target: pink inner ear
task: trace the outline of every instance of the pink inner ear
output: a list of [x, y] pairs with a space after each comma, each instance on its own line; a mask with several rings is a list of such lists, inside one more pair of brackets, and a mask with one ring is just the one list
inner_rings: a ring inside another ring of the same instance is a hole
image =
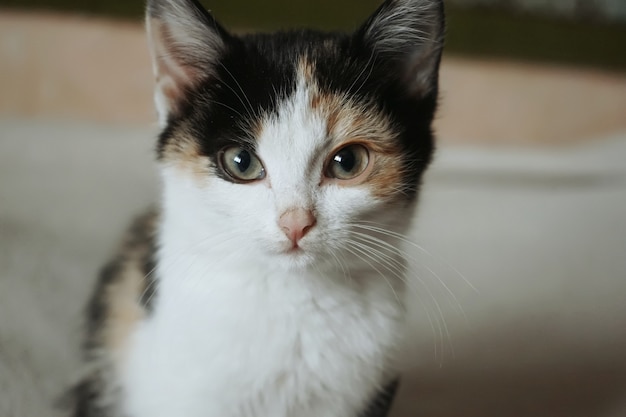
[[197, 69], [185, 61], [181, 56], [182, 52], [177, 50], [176, 42], [166, 25], [158, 19], [150, 19], [151, 45], [153, 56], [153, 61], [156, 83], [157, 95], [161, 97], [165, 102], [165, 109], [159, 109], [164, 110], [168, 113], [176, 110], [179, 102], [182, 98], [186, 90], [191, 87], [199, 77]]
[[167, 113], [175, 109], [175, 104], [178, 100], [181, 94], [181, 93], [174, 80], [168, 76], [162, 75], [157, 78], [157, 83], [156, 88], [160, 91], [160, 97], [164, 98], [167, 109]]
[[185, 90], [191, 87], [193, 83], [195, 72], [192, 68], [183, 66], [178, 63], [171, 56], [163, 55], [157, 58], [156, 88], [161, 89], [161, 94], [167, 101], [167, 105], [170, 110], [175, 110], [180, 99], [183, 97]]

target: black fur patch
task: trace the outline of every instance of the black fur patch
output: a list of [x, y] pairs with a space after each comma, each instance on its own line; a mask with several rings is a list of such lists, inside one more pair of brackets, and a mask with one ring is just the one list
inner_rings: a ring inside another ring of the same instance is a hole
[[74, 397], [74, 408], [71, 417], [114, 417], [109, 407], [97, 405], [100, 403], [99, 399], [103, 388], [100, 382], [94, 378], [81, 381], [78, 385], [74, 387], [70, 395]]
[[389, 412], [395, 396], [399, 382], [399, 380], [395, 380], [390, 383], [381, 391], [377, 395], [370, 403], [365, 411], [358, 417], [386, 417]]

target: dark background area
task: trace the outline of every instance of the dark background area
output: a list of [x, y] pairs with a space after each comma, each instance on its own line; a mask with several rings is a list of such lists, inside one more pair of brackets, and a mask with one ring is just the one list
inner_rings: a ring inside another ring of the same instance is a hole
[[[513, 2], [493, 1], [489, 2], [450, 0], [446, 3], [448, 19], [446, 51], [459, 55], [506, 58], [603, 68], [614, 71], [626, 71], [626, 20], [598, 14], [589, 5], [595, 4], [593, 0], [583, 1], [579, 12], [567, 14], [549, 13], [515, 7]], [[304, 26], [324, 29], [351, 30], [377, 7], [379, 0], [276, 0], [259, 2], [255, 0], [202, 1], [226, 27], [241, 30], [271, 30]], [[0, 0], [0, 7], [12, 9], [63, 12], [69, 11], [86, 15], [111, 17], [135, 20], [142, 19], [144, 2], [122, 0]]]

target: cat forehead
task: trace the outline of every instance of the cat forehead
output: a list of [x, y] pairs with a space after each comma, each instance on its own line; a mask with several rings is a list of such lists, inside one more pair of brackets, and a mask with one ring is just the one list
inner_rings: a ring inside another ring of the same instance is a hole
[[291, 94], [283, 98], [278, 104], [274, 112], [268, 113], [257, 122], [255, 138], [260, 152], [277, 155], [297, 149], [300, 156], [327, 151], [338, 148], [347, 143], [357, 142], [365, 144], [378, 151], [389, 150], [396, 147], [394, 143], [395, 135], [392, 122], [374, 103], [366, 100], [356, 100], [344, 91], [330, 91], [322, 88], [316, 72], [315, 64], [302, 56], [297, 63], [295, 88]]
[[[340, 97], [344, 104], [351, 104], [354, 110], [356, 101], [366, 102], [377, 95], [379, 87], [386, 81], [373, 61], [373, 55], [362, 56], [356, 54], [345, 36], [311, 31], [307, 32], [292, 32], [251, 36], [242, 40], [240, 47], [232, 49], [222, 56], [213, 76], [206, 81], [200, 95], [213, 100], [212, 111], [236, 111], [238, 116], [252, 120], [259, 116], [275, 112], [300, 91], [306, 86], [314, 110], [319, 105], [330, 104], [329, 99], [336, 105]], [[370, 113], [375, 108], [369, 106]]]

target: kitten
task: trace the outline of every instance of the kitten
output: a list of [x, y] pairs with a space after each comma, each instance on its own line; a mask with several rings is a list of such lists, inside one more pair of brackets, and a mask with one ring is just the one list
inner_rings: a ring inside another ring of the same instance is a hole
[[400, 244], [414, 214], [420, 181], [433, 153], [432, 122], [438, 96], [438, 70], [443, 40], [443, 9], [442, 0], [388, 0], [352, 35], [306, 31], [236, 36], [224, 30], [196, 0], [148, 0], [147, 26], [156, 80], [155, 101], [162, 130], [156, 147], [164, 191], [159, 210], [141, 217], [131, 229], [118, 257], [105, 267], [88, 310], [89, 329], [85, 349], [89, 374], [77, 390], [76, 417], [225, 417], [248, 416], [297, 417], [370, 417], [386, 415], [399, 374], [396, 355], [403, 334], [405, 265]]

